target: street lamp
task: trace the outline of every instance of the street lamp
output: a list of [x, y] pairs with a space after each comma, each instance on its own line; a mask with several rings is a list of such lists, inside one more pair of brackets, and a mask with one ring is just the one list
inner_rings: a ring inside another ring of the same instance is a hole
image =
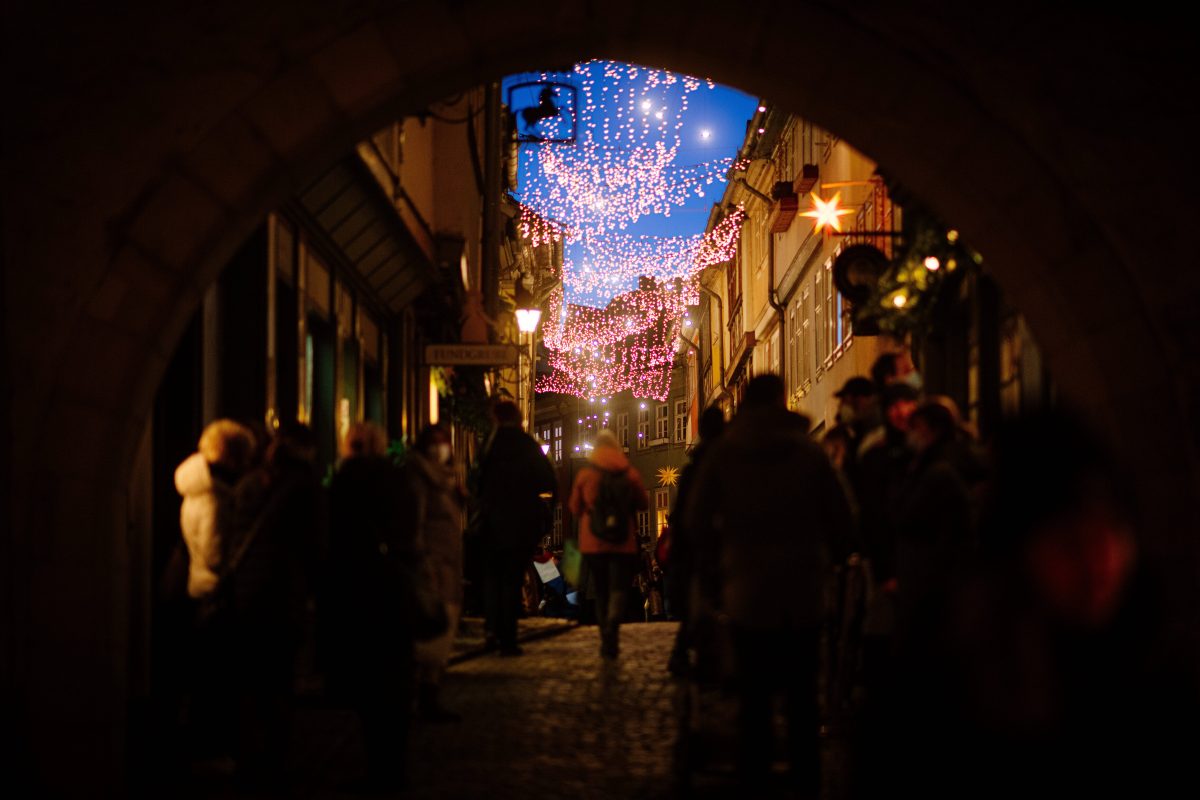
[[533, 296], [523, 285], [523, 275], [516, 283], [514, 294], [515, 313], [519, 330], [523, 333], [533, 334], [536, 330], [542, 313]]
[[536, 379], [536, 357], [535, 342], [536, 332], [542, 312], [531, 292], [524, 286], [524, 275], [520, 274], [515, 284], [513, 297], [518, 328], [521, 333], [529, 334], [530, 343], [529, 364], [529, 377], [527, 418], [530, 431], [535, 429], [534, 410], [534, 386]]

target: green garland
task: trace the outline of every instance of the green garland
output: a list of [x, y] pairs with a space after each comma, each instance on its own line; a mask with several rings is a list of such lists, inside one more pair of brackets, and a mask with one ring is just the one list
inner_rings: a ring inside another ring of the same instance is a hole
[[901, 338], [907, 335], [922, 336], [930, 330], [935, 312], [945, 296], [953, 294], [963, 274], [982, 263], [982, 257], [963, 243], [955, 230], [949, 229], [926, 209], [910, 203], [904, 207], [901, 243], [891, 261], [891, 266], [879, 280], [866, 303], [855, 311], [855, 323], [874, 322], [880, 332]]

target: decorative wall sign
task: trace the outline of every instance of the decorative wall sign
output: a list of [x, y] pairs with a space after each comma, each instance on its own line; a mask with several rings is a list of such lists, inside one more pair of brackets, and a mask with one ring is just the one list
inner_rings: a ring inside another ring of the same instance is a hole
[[513, 116], [518, 142], [525, 142], [570, 144], [575, 142], [577, 133], [577, 88], [568, 81], [547, 78], [546, 80], [516, 84], [510, 87], [507, 94], [507, 104]]

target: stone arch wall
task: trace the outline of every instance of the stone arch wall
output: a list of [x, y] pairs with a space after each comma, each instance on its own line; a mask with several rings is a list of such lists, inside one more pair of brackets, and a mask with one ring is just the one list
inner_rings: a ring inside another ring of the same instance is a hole
[[[1196, 562], [1194, 494], [1198, 484], [1200, 343], [1194, 324], [1200, 277], [1185, 238], [1197, 206], [1187, 181], [1197, 172], [1189, 150], [1197, 132], [1195, 60], [1167, 24], [998, 8], [960, 11], [956, 3], [934, 0], [918, 10], [839, 11], [818, 2], [763, 3], [752, 7], [684, 2], [526, 5], [479, 2], [400, 4], [359, 0], [335, 6], [313, 0], [250, 7], [222, 0], [184, 13], [154, 7], [129, 18], [112, 9], [83, 11], [66, 21], [37, 8], [8, 12], [10, 107], [5, 133], [4, 224], [4, 496], [7, 533], [3, 540], [5, 702], [27, 739], [37, 774], [68, 785], [80, 778], [53, 768], [64, 757], [116, 786], [122, 775], [128, 635], [127, 478], [156, 387], [187, 319], [227, 258], [265, 212], [381, 123], [462, 88], [519, 69], [568, 64], [581, 57], [614, 57], [702, 74], [772, 99], [849, 138], [960, 229], [984, 254], [1008, 295], [1027, 316], [1064, 393], [1107, 429], [1134, 473], [1150, 516], [1149, 543], [1190, 570]], [[1131, 219], [1130, 203], [1154, 209]]]

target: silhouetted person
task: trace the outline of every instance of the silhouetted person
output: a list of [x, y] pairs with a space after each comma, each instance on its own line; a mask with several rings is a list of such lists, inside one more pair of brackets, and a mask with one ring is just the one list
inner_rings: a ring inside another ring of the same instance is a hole
[[902, 623], [925, 599], [938, 594], [938, 590], [964, 562], [972, 546], [970, 507], [967, 486], [954, 462], [957, 427], [952, 415], [946, 407], [936, 402], [925, 402], [909, 416], [908, 442], [914, 456], [892, 512], [896, 529], [896, 581]]
[[410, 724], [414, 678], [412, 631], [405, 627], [408, 610], [406, 583], [421, 565], [416, 539], [416, 502], [409, 483], [402, 471], [386, 456], [386, 441], [382, 431], [370, 422], [352, 426], [343, 444], [343, 458], [331, 484], [331, 527], [328, 580], [324, 592], [323, 652], [331, 695], [356, 709], [362, 721], [367, 761], [367, 782], [373, 789], [397, 788], [405, 783], [405, 757]]
[[879, 393], [874, 381], [861, 376], [854, 376], [847, 380], [834, 396], [838, 401], [838, 422], [835, 427], [842, 430], [847, 440], [842, 459], [838, 465], [852, 481], [856, 475], [860, 448], [867, 435], [881, 425]]
[[180, 523], [186, 554], [186, 594], [189, 602], [188, 617], [186, 680], [188, 703], [185, 723], [194, 740], [189, 748], [192, 755], [204, 758], [212, 756], [228, 757], [232, 744], [234, 705], [229, 691], [234, 676], [230, 661], [231, 629], [222, 597], [217, 597], [225, 556], [235, 525], [235, 486], [251, 463], [256, 444], [250, 429], [229, 419], [217, 419], [205, 427], [199, 440], [197, 452], [185, 459], [175, 470], [175, 487], [182, 497]]
[[803, 791], [815, 791], [819, 785], [819, 725], [817, 695], [820, 629], [824, 616], [824, 589], [832, 561], [845, 558], [851, 523], [849, 506], [826, 455], [808, 436], [809, 420], [787, 410], [784, 383], [777, 375], [756, 376], [747, 386], [742, 407], [701, 465], [684, 519], [701, 547], [698, 569], [706, 601], [730, 620], [739, 700], [739, 770], [747, 783], [757, 784], [766, 778], [773, 754], [772, 697], [780, 692], [785, 696], [788, 721], [788, 754], [793, 777]]
[[235, 536], [227, 552], [231, 573], [224, 578], [232, 581], [233, 620], [235, 633], [231, 660], [238, 665], [234, 684], [239, 700], [238, 770], [241, 777], [252, 783], [275, 783], [283, 778], [289, 740], [297, 654], [308, 627], [307, 608], [318, 549], [326, 523], [326, 501], [316, 471], [316, 439], [309, 427], [293, 422], [281, 426], [268, 446], [263, 465], [246, 475], [237, 486]]
[[863, 630], [863, 681], [868, 694], [887, 672], [896, 629], [897, 602], [896, 527], [895, 510], [899, 507], [913, 455], [908, 439], [908, 420], [918, 404], [918, 393], [908, 385], [901, 383], [887, 386], [882, 392], [881, 407], [884, 423], [878, 431], [868, 435], [859, 458], [858, 469], [852, 484], [859, 514], [859, 542], [868, 564], [871, 581]]
[[670, 528], [671, 546], [669, 560], [664, 569], [667, 596], [671, 614], [681, 621], [667, 667], [674, 675], [681, 676], [686, 673], [689, 663], [690, 632], [692, 622], [690, 616], [690, 597], [692, 580], [694, 576], [695, 538], [685, 523], [685, 511], [700, 467], [726, 426], [724, 412], [719, 406], [709, 406], [700, 416], [699, 425], [700, 440], [691, 451], [688, 462], [681, 472], [676, 493], [675, 505], [670, 514]]
[[872, 758], [854, 771], [863, 778], [884, 777], [882, 785], [865, 785], [861, 797], [920, 795], [924, 797], [1187, 797], [1195, 793], [1196, 714], [1199, 709], [1194, 654], [1177, 639], [1168, 638], [1157, 583], [1139, 557], [1127, 486], [1093, 436], [1065, 413], [1049, 413], [1005, 424], [996, 434], [995, 475], [985, 522], [983, 559], [936, 604], [927, 608], [901, 656], [899, 674], [906, 691], [896, 693], [869, 729]]
[[489, 631], [494, 636], [501, 655], [518, 655], [517, 630], [522, 600], [522, 589], [534, 550], [544, 534], [546, 520], [544, 496], [552, 499], [558, 490], [553, 468], [535, 439], [521, 429], [521, 412], [513, 402], [501, 401], [493, 406], [494, 433], [481, 458], [477, 484], [481, 521], [481, 545], [483, 550], [485, 607]]
[[450, 655], [462, 608], [463, 552], [463, 515], [465, 495], [453, 465], [450, 433], [444, 428], [434, 424], [423, 429], [405, 463], [417, 508], [417, 537], [432, 588], [443, 602], [448, 622], [447, 630], [440, 636], [416, 646], [418, 677], [418, 712], [422, 720], [440, 722], [458, 721], [459, 716], [443, 707], [440, 701], [440, 685]]
[[[607, 430], [601, 430], [594, 441], [587, 466], [577, 474], [569, 501], [569, 510], [579, 521], [579, 549], [586, 563], [595, 601], [595, 612], [601, 640], [600, 651], [603, 658], [613, 659], [619, 655], [619, 626], [625, 616], [630, 587], [641, 563], [636, 532], [636, 512], [648, 508], [648, 496], [640, 475], [625, 456], [615, 435]], [[601, 495], [605, 473], [611, 473], [624, 487], [623, 506], [625, 536], [616, 541], [600, 538], [594, 531], [594, 527], [602, 523], [597, 519], [596, 504]]]
[[922, 377], [916, 369], [909, 351], [906, 349], [898, 352], [884, 353], [877, 357], [871, 368], [871, 378], [877, 390], [882, 393], [888, 386], [896, 384], [905, 384], [919, 393], [923, 387]]

